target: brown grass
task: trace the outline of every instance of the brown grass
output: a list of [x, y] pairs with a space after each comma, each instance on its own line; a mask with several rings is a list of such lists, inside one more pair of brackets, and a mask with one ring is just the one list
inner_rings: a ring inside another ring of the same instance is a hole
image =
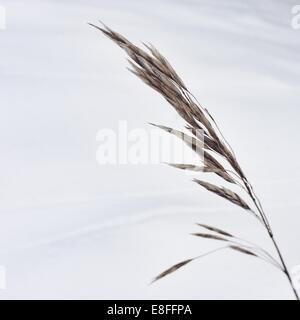
[[[204, 108], [190, 92], [182, 80], [168, 61], [153, 45], [145, 45], [145, 49], [136, 46], [121, 35], [104, 25], [100, 26], [90, 24], [105, 35], [124, 50], [129, 57], [130, 71], [143, 81], [147, 85], [157, 92], [175, 109], [178, 114], [186, 123], [186, 129], [190, 132], [191, 136], [168, 127], [160, 125], [155, 126], [181, 139], [198, 154], [204, 156], [202, 165], [184, 164], [170, 164], [176, 168], [215, 174], [225, 183], [237, 186], [242, 191], [246, 191], [247, 200], [227, 187], [215, 185], [199, 179], [193, 179], [196, 183], [210, 192], [227, 200], [253, 214], [262, 223], [276, 250], [277, 254], [277, 259], [260, 247], [232, 235], [226, 231], [200, 223], [199, 225], [212, 233], [197, 233], [193, 235], [211, 240], [224, 240], [228, 245], [203, 255], [176, 264], [156, 277], [154, 281], [158, 280], [175, 271], [194, 260], [219, 250], [228, 248], [249, 255], [259, 258], [275, 266], [285, 274], [297, 299], [299, 298], [292, 282], [291, 277], [273, 234], [270, 224], [261, 204], [244, 172], [240, 166], [233, 150], [224, 137], [215, 121], [206, 108]], [[224, 169], [227, 165], [231, 169]], [[226, 166], [220, 163], [225, 162]]]

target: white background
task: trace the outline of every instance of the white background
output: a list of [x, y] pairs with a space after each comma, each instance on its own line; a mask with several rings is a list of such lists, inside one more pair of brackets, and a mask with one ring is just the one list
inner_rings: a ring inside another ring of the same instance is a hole
[[108, 39], [86, 24], [100, 19], [136, 43], [151, 42], [171, 61], [190, 89], [218, 121], [263, 202], [289, 266], [300, 265], [299, 235], [300, 217], [299, 111], [300, 31], [291, 27], [293, 1], [162, 1], [120, 0], [32, 1], [2, 0], [0, 4], [6, 8], [6, 30], [0, 30], [0, 134], [1, 138], [0, 181], [0, 264], [6, 268], [6, 290], [0, 291], [0, 299], [53, 299], [292, 299], [293, 295], [284, 276], [270, 266], [253, 258], [225, 251], [195, 262], [156, 284], [148, 285], [152, 278], [170, 265], [221, 245], [210, 241], [191, 237], [189, 233], [198, 230], [194, 222], [209, 223], [271, 248], [263, 229], [245, 212], [206, 192], [191, 182], [191, 177], [164, 165], [99, 165], [96, 160], [97, 143], [96, 134], [100, 128], [117, 128], [119, 120], [128, 120], [128, 127], [149, 129], [148, 121], [181, 128], [182, 123], [167, 103], [127, 71], [124, 53]]

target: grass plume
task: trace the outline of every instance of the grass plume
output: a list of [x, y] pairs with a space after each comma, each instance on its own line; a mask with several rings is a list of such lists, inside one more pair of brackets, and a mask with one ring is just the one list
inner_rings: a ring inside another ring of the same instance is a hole
[[262, 248], [216, 227], [202, 224], [197, 224], [212, 233], [197, 233], [193, 235], [211, 240], [221, 240], [229, 244], [224, 247], [209, 252], [194, 258], [188, 259], [176, 264], [159, 275], [153, 280], [156, 281], [176, 271], [194, 260], [223, 249], [229, 249], [264, 260], [283, 272], [287, 278], [296, 298], [300, 300], [293, 283], [290, 274], [274, 236], [271, 226], [260, 202], [250, 182], [241, 167], [232, 148], [222, 134], [216, 122], [207, 109], [203, 107], [191, 93], [183, 81], [165, 57], [153, 45], [147, 45], [143, 48], [138, 47], [121, 35], [103, 24], [101, 26], [90, 24], [106, 36], [126, 52], [130, 66], [129, 70], [151, 88], [157, 92], [175, 109], [178, 114], [186, 123], [185, 128], [189, 131], [190, 135], [159, 124], [155, 126], [181, 139], [198, 154], [204, 155], [203, 163], [199, 165], [183, 164], [169, 164], [176, 168], [200, 172], [215, 174], [226, 184], [234, 185], [246, 194], [247, 199], [233, 191], [228, 187], [214, 185], [203, 180], [193, 179], [199, 186], [216, 195], [246, 210], [254, 215], [264, 227], [277, 253], [276, 258]]

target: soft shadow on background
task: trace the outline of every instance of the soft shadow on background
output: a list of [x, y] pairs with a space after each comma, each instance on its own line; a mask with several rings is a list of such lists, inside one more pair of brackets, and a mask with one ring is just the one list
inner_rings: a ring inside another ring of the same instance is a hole
[[100, 19], [135, 42], [152, 42], [171, 61], [190, 89], [218, 121], [263, 201], [280, 244], [290, 266], [300, 265], [299, 206], [300, 169], [299, 160], [299, 111], [300, 31], [291, 27], [293, 1], [253, 1], [249, 3], [238, 1], [120, 1], [89, 0], [81, 1], [23, 1], [11, 0], [0, 2], [6, 9], [6, 30], [0, 30], [0, 98], [2, 109], [0, 128], [2, 143], [0, 183], [0, 264], [6, 268], [7, 289], [0, 291], [0, 299], [23, 298], [142, 299], [289, 299], [293, 297], [286, 279], [279, 272], [257, 260], [234, 253], [220, 253], [189, 265], [162, 281], [149, 286], [151, 279], [171, 264], [218, 246], [208, 241], [193, 238], [188, 234], [195, 230], [194, 222], [209, 223], [269, 246], [264, 230], [242, 211], [205, 192], [191, 182], [191, 177], [164, 165], [99, 165], [96, 160], [96, 134], [100, 128], [117, 129], [119, 120], [127, 120], [130, 128], [149, 128], [148, 121], [180, 128], [181, 123], [173, 110], [159, 97], [126, 70], [126, 61], [121, 50], [86, 23]]

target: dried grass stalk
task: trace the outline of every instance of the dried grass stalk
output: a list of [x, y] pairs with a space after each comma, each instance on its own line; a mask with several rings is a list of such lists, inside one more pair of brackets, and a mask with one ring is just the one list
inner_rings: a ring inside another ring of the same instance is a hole
[[154, 278], [152, 282], [154, 282], [172, 273], [176, 271], [180, 268], [184, 266], [192, 261], [193, 261], [193, 259], [190, 259], [183, 261], [176, 264], [164, 271]]
[[248, 255], [257, 256], [256, 254], [248, 250], [238, 246], [232, 245], [229, 247], [232, 249]]
[[209, 191], [216, 194], [241, 207], [245, 209], [246, 210], [251, 210], [249, 206], [247, 204], [241, 197], [231, 190], [224, 187], [221, 188], [205, 181], [197, 179], [193, 179], [193, 181], [202, 186]]
[[225, 231], [215, 227], [205, 224], [197, 223], [197, 225], [206, 229], [210, 231], [212, 231], [220, 234], [225, 236], [232, 237], [233, 237], [233, 235]]
[[[203, 171], [216, 174], [226, 183], [230, 183], [242, 188], [241, 191], [245, 191], [255, 209], [252, 209], [240, 195], [227, 188], [214, 185], [202, 180], [197, 179], [193, 180], [209, 191], [255, 214], [263, 224], [276, 250], [279, 260], [279, 262], [267, 252], [259, 247], [243, 245], [238, 238], [230, 239], [238, 244], [232, 244], [229, 248], [243, 253], [261, 258], [282, 270], [287, 277], [297, 299], [299, 299], [297, 292], [294, 286], [289, 272], [273, 234], [269, 221], [258, 198], [254, 192], [253, 188], [243, 171], [238, 162], [232, 148], [225, 139], [216, 122], [207, 109], [202, 107], [192, 94], [191, 94], [182, 80], [168, 61], [158, 50], [151, 45], [145, 45], [146, 50], [136, 46], [129, 41], [123, 36], [104, 25], [100, 26], [89, 24], [100, 31], [124, 50], [129, 57], [130, 71], [134, 74], [150, 87], [156, 91], [174, 108], [181, 118], [185, 120], [186, 124], [186, 129], [193, 135], [190, 136], [168, 127], [157, 125], [159, 128], [168, 132], [185, 141], [187, 145], [200, 155], [204, 155]], [[154, 279], [157, 280], [177, 270], [194, 259], [188, 259], [170, 268]], [[172, 165], [178, 168], [200, 171], [197, 163], [195, 166], [180, 164], [182, 165]], [[205, 226], [211, 231], [222, 234], [222, 231], [217, 228]], [[213, 235], [205, 238], [215, 239], [223, 237]], [[227, 164], [231, 169], [225, 169], [225, 165], [221, 164], [221, 160]], [[226, 235], [223, 231], [223, 236], [233, 237], [228, 234]]]
[[225, 238], [217, 235], [212, 234], [200, 233], [192, 233], [191, 235], [204, 238], [208, 239], [212, 239], [222, 241], [229, 241]]

